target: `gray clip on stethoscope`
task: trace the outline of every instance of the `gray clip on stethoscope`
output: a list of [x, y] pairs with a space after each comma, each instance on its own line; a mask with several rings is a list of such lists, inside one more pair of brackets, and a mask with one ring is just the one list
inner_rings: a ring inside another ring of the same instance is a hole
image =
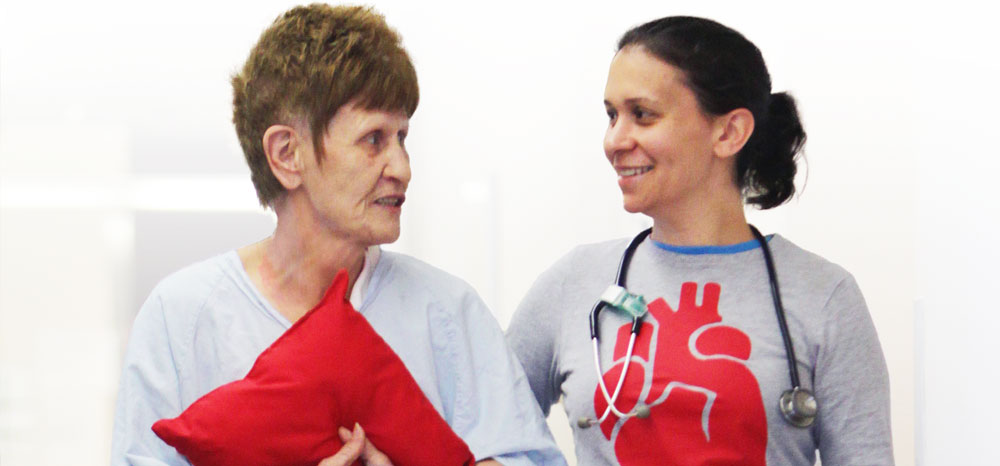
[[[642, 296], [629, 293], [625, 287], [626, 277], [631, 259], [637, 246], [652, 232], [651, 228], [640, 232], [630, 243], [623, 254], [617, 271], [616, 282], [607, 289], [590, 312], [590, 329], [599, 386], [603, 396], [608, 405], [603, 414], [596, 420], [585, 417], [580, 418], [577, 423], [580, 428], [585, 428], [602, 423], [611, 413], [620, 418], [647, 418], [650, 414], [649, 406], [641, 405], [626, 413], [619, 411], [615, 405], [627, 373], [629, 363], [624, 365], [613, 394], [609, 392], [604, 381], [600, 360], [598, 336], [598, 315], [607, 304], [632, 316], [631, 333], [626, 353], [625, 361], [631, 361], [635, 341], [640, 328], [642, 319], [646, 312], [646, 303]], [[795, 427], [806, 428], [814, 423], [818, 410], [818, 403], [810, 390], [801, 387], [794, 350], [787, 326], [771, 252], [766, 239], [753, 225], [748, 225], [761, 248], [765, 259], [774, 306], [786, 353], [792, 388], [784, 391], [779, 399], [779, 409], [786, 421]]]

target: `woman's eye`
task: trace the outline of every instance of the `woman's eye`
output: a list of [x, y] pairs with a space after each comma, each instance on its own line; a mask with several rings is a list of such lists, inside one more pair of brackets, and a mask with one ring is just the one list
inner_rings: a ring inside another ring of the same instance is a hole
[[617, 114], [614, 110], [608, 109], [606, 111], [609, 120], [613, 122], [616, 118]]
[[365, 137], [365, 142], [371, 145], [375, 146], [379, 146], [382, 140], [381, 133], [376, 131], [376, 132], [371, 133]]
[[638, 120], [642, 120], [649, 117], [650, 114], [644, 110], [640, 108], [637, 108], [632, 111], [634, 117]]

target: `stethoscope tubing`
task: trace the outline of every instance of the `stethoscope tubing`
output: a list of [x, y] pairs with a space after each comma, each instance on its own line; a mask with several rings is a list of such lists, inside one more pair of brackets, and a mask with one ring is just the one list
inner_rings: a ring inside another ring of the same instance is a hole
[[[639, 233], [630, 243], [627, 247], [621, 258], [616, 276], [615, 283], [619, 286], [623, 288], [626, 280], [629, 266], [635, 250], [652, 232], [652, 228], [649, 228]], [[590, 315], [590, 330], [592, 339], [598, 339], [598, 316], [600, 312], [607, 304], [603, 301], [599, 300], [592, 309]], [[640, 325], [640, 318], [633, 319], [632, 334], [637, 333]]]
[[750, 229], [757, 240], [760, 244], [762, 249], [769, 277], [769, 283], [782, 338], [786, 352], [792, 388], [797, 389], [801, 387], [799, 375], [796, 363], [796, 358], [794, 349], [788, 329], [786, 318], [780, 295], [777, 275], [770, 249], [765, 238], [755, 226], [749, 225]]
[[[619, 395], [627, 374], [634, 348], [634, 344], [642, 321], [636, 316], [631, 327], [629, 343], [622, 371], [613, 394], [609, 393], [602, 376], [598, 377], [599, 385], [605, 400], [608, 402], [608, 406], [596, 423], [602, 423], [612, 411], [619, 418], [631, 416], [627, 413], [623, 413], [614, 406]], [[622, 257], [616, 274], [615, 283], [623, 288], [631, 260], [635, 250], [652, 232], [652, 228], [648, 228], [640, 233], [631, 241]], [[598, 328], [598, 317], [600, 312], [607, 304], [600, 299], [593, 308], [590, 314], [590, 327], [593, 346], [595, 365], [598, 374], [603, 374], [600, 362]]]
[[[602, 377], [599, 378], [599, 384], [606, 401], [610, 400], [607, 407], [596, 423], [602, 423], [612, 411], [617, 417], [624, 417], [628, 415], [620, 411], [615, 407], [615, 403], [619, 395], [625, 379], [633, 351], [637, 333], [632, 333], [630, 337], [623, 368], [613, 394], [609, 393]], [[599, 373], [603, 373], [600, 363], [598, 341], [592, 338], [596, 368]]]

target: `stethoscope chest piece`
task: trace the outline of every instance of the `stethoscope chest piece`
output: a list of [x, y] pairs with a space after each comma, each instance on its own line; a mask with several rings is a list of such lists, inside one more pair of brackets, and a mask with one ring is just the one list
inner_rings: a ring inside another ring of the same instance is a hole
[[792, 389], [784, 391], [779, 400], [779, 408], [784, 418], [791, 424], [797, 427], [804, 428], [810, 427], [814, 422], [816, 418], [818, 410], [818, 404], [812, 393], [806, 389], [796, 387]]

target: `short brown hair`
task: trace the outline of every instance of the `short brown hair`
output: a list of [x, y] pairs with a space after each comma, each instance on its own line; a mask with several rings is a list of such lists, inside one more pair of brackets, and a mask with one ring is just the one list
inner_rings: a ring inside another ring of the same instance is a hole
[[363, 108], [374, 110], [403, 111], [411, 117], [420, 101], [415, 70], [398, 34], [386, 24], [383, 16], [368, 7], [314, 4], [293, 8], [277, 18], [262, 34], [240, 72], [233, 76], [233, 120], [260, 203], [266, 208], [286, 191], [271, 172], [263, 146], [263, 134], [273, 124], [294, 124], [294, 118], [305, 118], [310, 129], [318, 158], [323, 154], [322, 140], [328, 123], [341, 106], [356, 98]]

